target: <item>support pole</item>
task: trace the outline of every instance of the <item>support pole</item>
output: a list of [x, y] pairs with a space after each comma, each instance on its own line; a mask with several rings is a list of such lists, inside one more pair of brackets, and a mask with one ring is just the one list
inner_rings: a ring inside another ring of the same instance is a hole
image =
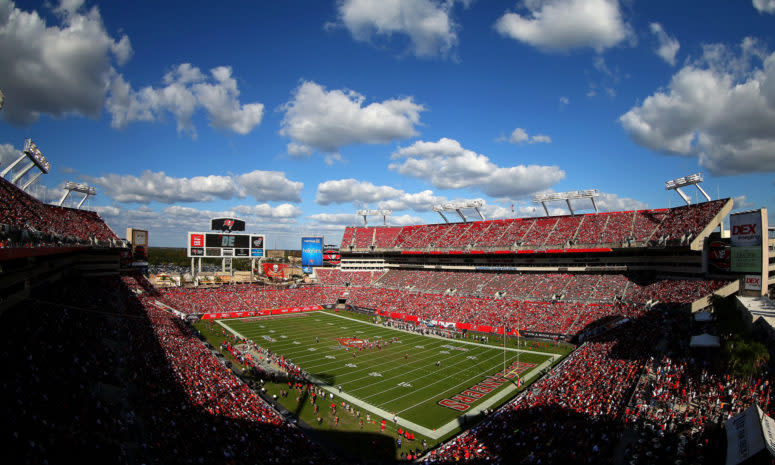
[[88, 198], [89, 194], [84, 194], [84, 196], [79, 203], [77, 207], [79, 210], [83, 204], [87, 198]]
[[32, 169], [35, 165], [33, 162], [29, 162], [31, 163], [22, 170], [12, 179], [11, 183], [16, 185], [18, 181]]
[[26, 155], [22, 155], [0, 173], [0, 177], [4, 177], [12, 170], [22, 161], [26, 158]]
[[699, 184], [694, 184], [704, 197], [705, 197], [706, 201], [711, 201], [711, 199], [706, 192]]
[[28, 182], [26, 182], [22, 188], [23, 191], [26, 191], [27, 188], [39, 178], [44, 173], [40, 171], [32, 177]]

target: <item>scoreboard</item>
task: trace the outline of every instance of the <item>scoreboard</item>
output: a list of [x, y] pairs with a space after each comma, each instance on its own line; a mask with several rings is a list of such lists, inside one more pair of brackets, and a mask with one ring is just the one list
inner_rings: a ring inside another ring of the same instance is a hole
[[259, 258], [264, 256], [264, 252], [265, 236], [261, 234], [246, 234], [224, 233], [200, 232], [189, 232], [187, 244], [187, 256], [191, 258], [196, 257], [221, 258], [226, 257], [249, 258]]

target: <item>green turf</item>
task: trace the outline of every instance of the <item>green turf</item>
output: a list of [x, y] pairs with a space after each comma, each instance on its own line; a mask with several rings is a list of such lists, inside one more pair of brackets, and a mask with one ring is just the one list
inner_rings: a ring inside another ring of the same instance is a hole
[[[498, 347], [466, 343], [456, 340], [428, 337], [375, 325], [323, 312], [313, 312], [299, 315], [247, 320], [221, 320], [222, 324], [262, 346], [293, 361], [312, 376], [332, 386], [342, 386], [345, 393], [386, 412], [395, 413], [401, 418], [429, 429], [439, 428], [494, 397], [510, 383], [506, 383], [472, 403], [469, 411], [463, 412], [439, 405], [439, 401], [459, 394], [490, 376], [502, 371], [504, 366], [504, 351]], [[385, 344], [382, 349], [346, 349], [337, 339], [352, 338], [387, 341], [396, 336], [400, 342]], [[531, 352], [505, 351], [505, 363], [508, 368], [517, 360], [537, 366], [548, 360], [550, 356]], [[533, 368], [522, 372], [522, 376], [528, 375]], [[438, 360], [442, 367], [435, 367]]]

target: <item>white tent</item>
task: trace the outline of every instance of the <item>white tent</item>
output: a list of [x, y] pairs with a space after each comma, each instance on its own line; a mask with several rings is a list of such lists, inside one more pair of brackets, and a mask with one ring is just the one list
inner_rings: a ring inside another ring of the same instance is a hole
[[690, 343], [690, 347], [711, 347], [715, 348], [720, 347], [719, 337], [705, 333], [697, 336], [692, 336]]
[[766, 448], [771, 455], [775, 457], [775, 421], [761, 410], [758, 405], [754, 405], [725, 422], [727, 437], [727, 454], [726, 465], [736, 465], [746, 460]]

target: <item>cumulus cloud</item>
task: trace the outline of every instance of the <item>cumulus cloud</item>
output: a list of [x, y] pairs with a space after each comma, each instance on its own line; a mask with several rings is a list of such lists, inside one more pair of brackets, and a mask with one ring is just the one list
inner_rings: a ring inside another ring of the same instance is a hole
[[238, 206], [231, 210], [218, 211], [175, 205], [169, 206], [157, 211], [147, 206], [141, 206], [137, 208], [128, 208], [121, 206], [112, 205], [93, 207], [113, 230], [121, 236], [127, 227], [147, 229], [152, 246], [169, 246], [178, 247], [185, 246], [186, 232], [191, 231], [205, 231], [210, 229], [209, 219], [217, 217], [238, 217], [246, 220], [251, 231], [258, 231], [267, 234], [267, 239], [283, 248], [298, 247], [301, 235], [300, 226], [297, 221], [301, 214], [297, 207], [290, 205], [280, 205], [273, 207], [263, 205], [255, 206]]
[[685, 66], [674, 75], [666, 89], [660, 89], [619, 118], [621, 124], [635, 142], [647, 148], [673, 155], [697, 157], [699, 165], [719, 175], [768, 171], [775, 171], [775, 94], [775, 53], [767, 56], [757, 42], [747, 38], [742, 44], [739, 57], [723, 45], [706, 45], [702, 58]]
[[501, 35], [517, 40], [547, 51], [564, 51], [581, 48], [591, 48], [599, 52], [612, 47], [627, 39], [634, 37], [630, 27], [623, 19], [618, 0], [551, 0], [547, 1], [525, 0], [523, 14], [508, 11], [496, 21], [495, 28]]
[[447, 197], [435, 195], [432, 190], [425, 190], [417, 193], [409, 193], [403, 192], [393, 199], [381, 201], [377, 205], [379, 209], [389, 209], [394, 211], [409, 210], [420, 212], [427, 211], [431, 211], [433, 205], [443, 203], [448, 201]]
[[750, 208], [754, 206], [753, 202], [748, 200], [746, 195], [740, 195], [733, 198], [733, 204], [735, 210], [747, 208]]
[[344, 0], [339, 2], [338, 9], [339, 20], [356, 40], [370, 43], [376, 37], [389, 39], [394, 35], [407, 35], [411, 43], [411, 52], [420, 57], [448, 55], [457, 43], [457, 31], [460, 27], [451, 19], [451, 10], [455, 1], [421, 0]]
[[147, 169], [140, 176], [111, 174], [95, 177], [85, 177], [89, 182], [99, 185], [105, 193], [115, 201], [122, 202], [148, 203], [155, 201], [169, 204], [179, 202], [213, 201], [217, 198], [224, 199], [230, 199], [238, 193], [238, 187], [232, 178], [228, 176], [199, 176], [191, 178], [177, 178], [168, 176], [163, 172], [153, 172]]
[[556, 166], [530, 165], [520, 165], [508, 167], [497, 166], [486, 156], [463, 148], [457, 140], [443, 138], [436, 142], [419, 141], [408, 147], [402, 148], [392, 154], [393, 160], [403, 160], [389, 164], [390, 169], [404, 175], [427, 180], [440, 189], [475, 188], [490, 196], [498, 198], [518, 198], [548, 188], [565, 178], [565, 172]]
[[659, 23], [654, 22], [650, 24], [650, 29], [652, 33], [656, 38], [658, 43], [655, 53], [659, 56], [666, 62], [672, 66], [674, 66], [676, 61], [675, 57], [680, 47], [679, 41], [675, 38], [668, 35]]
[[303, 188], [303, 183], [287, 179], [284, 172], [254, 170], [254, 171], [237, 176], [236, 179], [239, 184], [247, 195], [254, 197], [258, 201], [280, 201], [301, 202], [301, 192]]
[[[530, 144], [543, 143], [551, 143], [552, 141], [550, 137], [546, 135], [540, 134], [529, 136], [525, 129], [519, 127], [514, 129], [508, 139], [509, 143], [518, 144], [526, 143]], [[505, 140], [505, 137], [502, 137], [497, 140], [500, 141]]]
[[14, 162], [22, 153], [21, 151], [15, 148], [10, 144], [0, 144], [0, 170], [5, 169], [9, 164]]
[[322, 224], [336, 225], [340, 225], [344, 226], [349, 225], [354, 225], [363, 219], [356, 214], [344, 213], [321, 213], [317, 214], [309, 215], [309, 219]]
[[281, 108], [285, 112], [281, 125], [280, 135], [289, 137], [291, 141], [288, 145], [288, 154], [292, 156], [309, 156], [315, 150], [329, 154], [338, 153], [340, 147], [350, 144], [381, 144], [415, 136], [420, 113], [425, 110], [424, 106], [415, 103], [411, 97], [375, 102], [364, 106], [365, 97], [357, 92], [346, 90], [327, 90], [317, 83], [305, 81], [294, 92], [291, 100]]
[[379, 186], [367, 181], [360, 181], [350, 178], [351, 179], [331, 180], [318, 184], [316, 203], [323, 205], [338, 204], [343, 203], [356, 202], [365, 204], [372, 203], [394, 198], [403, 192], [390, 186]]
[[186, 132], [196, 137], [196, 130], [191, 120], [197, 108], [203, 108], [209, 118], [211, 126], [245, 135], [262, 122], [264, 107], [263, 103], [239, 103], [240, 92], [230, 67], [222, 66], [211, 69], [209, 75], [202, 73], [200, 69], [188, 63], [183, 63], [164, 75], [162, 87], [147, 86], [139, 90], [133, 90], [131, 86], [121, 75], [117, 75], [112, 81], [106, 107], [112, 117], [111, 127], [122, 129], [135, 122], [142, 121], [146, 122], [159, 120], [168, 112], [176, 119], [178, 132]]
[[0, 85], [7, 96], [1, 118], [15, 125], [29, 125], [38, 120], [41, 114], [59, 117], [69, 114], [78, 114], [96, 118], [100, 114], [112, 76], [116, 73], [113, 64], [123, 65], [131, 56], [132, 50], [129, 38], [125, 35], [114, 37], [107, 33], [97, 6], [86, 9], [81, 1], [65, 0], [54, 8], [53, 24], [49, 23], [35, 11], [24, 11], [8, 0], [0, 0]]
[[296, 218], [302, 215], [302, 210], [298, 206], [286, 203], [274, 206], [264, 203], [263, 204], [251, 205], [242, 205], [234, 207], [234, 211], [240, 214], [263, 218], [280, 219]]
[[[640, 210], [648, 208], [648, 204], [638, 200], [626, 197], [620, 197], [616, 194], [612, 193], [607, 193], [601, 192], [599, 197], [594, 199], [600, 211], [609, 211], [607, 212], [621, 211]], [[586, 200], [573, 201], [574, 209], [583, 210], [592, 209], [591, 201], [584, 199]]]
[[775, 14], [775, 0], [753, 0], [753, 5], [760, 13], [764, 13]]
[[147, 204], [154, 201], [168, 204], [180, 202], [203, 202], [218, 199], [224, 200], [249, 195], [260, 201], [282, 201], [301, 202], [300, 194], [304, 183], [288, 180], [282, 172], [257, 170], [237, 176], [199, 176], [190, 178], [169, 176], [164, 173], [146, 170], [140, 176], [112, 174], [95, 177], [85, 176], [88, 181], [101, 187], [104, 193], [117, 202]]
[[559, 99], [560, 104], [563, 105], [567, 105], [571, 102], [570, 101], [567, 97], [563, 96], [562, 95]]

